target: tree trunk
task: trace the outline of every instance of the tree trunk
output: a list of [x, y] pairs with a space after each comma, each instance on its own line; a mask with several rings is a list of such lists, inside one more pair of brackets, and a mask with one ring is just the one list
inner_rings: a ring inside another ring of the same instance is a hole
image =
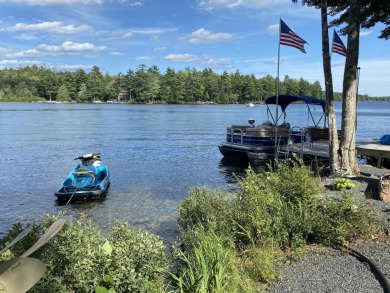
[[329, 137], [330, 173], [332, 175], [339, 172], [340, 166], [340, 159], [338, 153], [339, 145], [336, 119], [334, 102], [333, 87], [332, 75], [331, 66], [331, 61], [329, 49], [329, 36], [328, 31], [327, 8], [327, 0], [321, 0], [321, 15], [322, 37], [322, 44], [323, 66], [325, 81], [325, 89], [326, 97], [327, 113], [329, 128]]
[[361, 0], [350, 0], [350, 7], [348, 31], [348, 40], [346, 61], [344, 73], [343, 87], [342, 116], [342, 136], [340, 148], [342, 165], [342, 170], [344, 175], [355, 175], [359, 173], [359, 169], [357, 161], [357, 154], [355, 146], [356, 134], [356, 101], [357, 97], [356, 88], [356, 76], [358, 64], [359, 52], [359, 40], [360, 24], [361, 4]]

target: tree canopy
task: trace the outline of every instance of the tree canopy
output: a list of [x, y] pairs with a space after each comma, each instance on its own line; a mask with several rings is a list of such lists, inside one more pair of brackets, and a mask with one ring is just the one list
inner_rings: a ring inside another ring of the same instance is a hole
[[[142, 63], [135, 71], [130, 70], [125, 74], [120, 73], [116, 75], [102, 74], [98, 66], [94, 66], [89, 73], [81, 69], [71, 72], [56, 71], [46, 67], [31, 66], [15, 69], [6, 69], [0, 70], [0, 101], [32, 101], [36, 100], [57, 101], [82, 102], [117, 100], [120, 93], [125, 93], [125, 100], [134, 103], [148, 103], [152, 102], [184, 104], [195, 103], [217, 103], [221, 104], [242, 103], [261, 103], [268, 97], [275, 94], [276, 78], [269, 75], [257, 79], [254, 75], [242, 75], [238, 69], [233, 73], [217, 74], [207, 67], [201, 71], [192, 68], [176, 71], [172, 68], [167, 68], [165, 73], [161, 74], [157, 66], [148, 67]], [[286, 76], [281, 86], [283, 90], [280, 94], [305, 95], [321, 98], [323, 94], [320, 83], [317, 81], [312, 84], [302, 78], [298, 80]]]

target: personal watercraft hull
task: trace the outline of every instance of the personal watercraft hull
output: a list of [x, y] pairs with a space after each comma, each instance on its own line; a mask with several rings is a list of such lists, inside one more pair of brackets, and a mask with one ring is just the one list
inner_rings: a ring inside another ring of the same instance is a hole
[[77, 159], [81, 159], [82, 163], [73, 169], [61, 185], [54, 194], [58, 199], [59, 201], [78, 200], [83, 200], [104, 198], [106, 195], [110, 186], [110, 180], [108, 168], [98, 160], [93, 159], [89, 161], [91, 155], [84, 155], [86, 156], [75, 158]]

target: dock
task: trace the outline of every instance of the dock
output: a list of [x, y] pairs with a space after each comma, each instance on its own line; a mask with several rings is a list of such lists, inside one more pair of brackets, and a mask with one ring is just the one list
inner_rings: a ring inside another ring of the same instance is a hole
[[[329, 160], [329, 140], [316, 140], [311, 143], [309, 142], [295, 143], [291, 145], [287, 146], [280, 146], [280, 154], [287, 154], [294, 153], [303, 160], [308, 159], [308, 160], [323, 161]], [[383, 159], [390, 159], [390, 145], [384, 145], [377, 141], [369, 141], [365, 142], [356, 143], [356, 150], [358, 156], [373, 158], [376, 163], [376, 167], [381, 168], [383, 165]], [[279, 159], [281, 157], [279, 154]]]
[[376, 167], [381, 168], [383, 163], [383, 159], [390, 159], [390, 145], [384, 145], [379, 142], [379, 140], [357, 143], [356, 146], [357, 154], [363, 156], [368, 157], [372, 157], [376, 158]]

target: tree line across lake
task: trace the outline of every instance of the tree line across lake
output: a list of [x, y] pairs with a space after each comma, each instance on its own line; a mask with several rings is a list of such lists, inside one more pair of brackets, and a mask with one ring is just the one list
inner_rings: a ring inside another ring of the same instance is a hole
[[[224, 72], [220, 74], [213, 72], [211, 68], [206, 68], [201, 71], [191, 68], [176, 71], [168, 67], [163, 75], [157, 66], [148, 67], [142, 64], [135, 71], [130, 70], [125, 74], [120, 73], [116, 75], [102, 74], [98, 66], [94, 66], [90, 72], [80, 69], [73, 72], [67, 71], [57, 71], [46, 67], [28, 66], [16, 69], [0, 69], [0, 102], [31, 101], [63, 101], [74, 102], [115, 101], [119, 100], [134, 103], [159, 103], [180, 104], [203, 103], [231, 104], [238, 103], [262, 103], [267, 97], [275, 95], [277, 78], [267, 75], [259, 79], [254, 75], [243, 75], [237, 70], [233, 73]], [[286, 75], [279, 85], [279, 94], [302, 95], [318, 98], [325, 98], [319, 81], [310, 83], [302, 78], [294, 79]], [[359, 95], [359, 100], [367, 100], [374, 99], [366, 95]], [[341, 100], [341, 93], [335, 93], [335, 100]], [[382, 97], [381, 100], [390, 100], [390, 97]]]

